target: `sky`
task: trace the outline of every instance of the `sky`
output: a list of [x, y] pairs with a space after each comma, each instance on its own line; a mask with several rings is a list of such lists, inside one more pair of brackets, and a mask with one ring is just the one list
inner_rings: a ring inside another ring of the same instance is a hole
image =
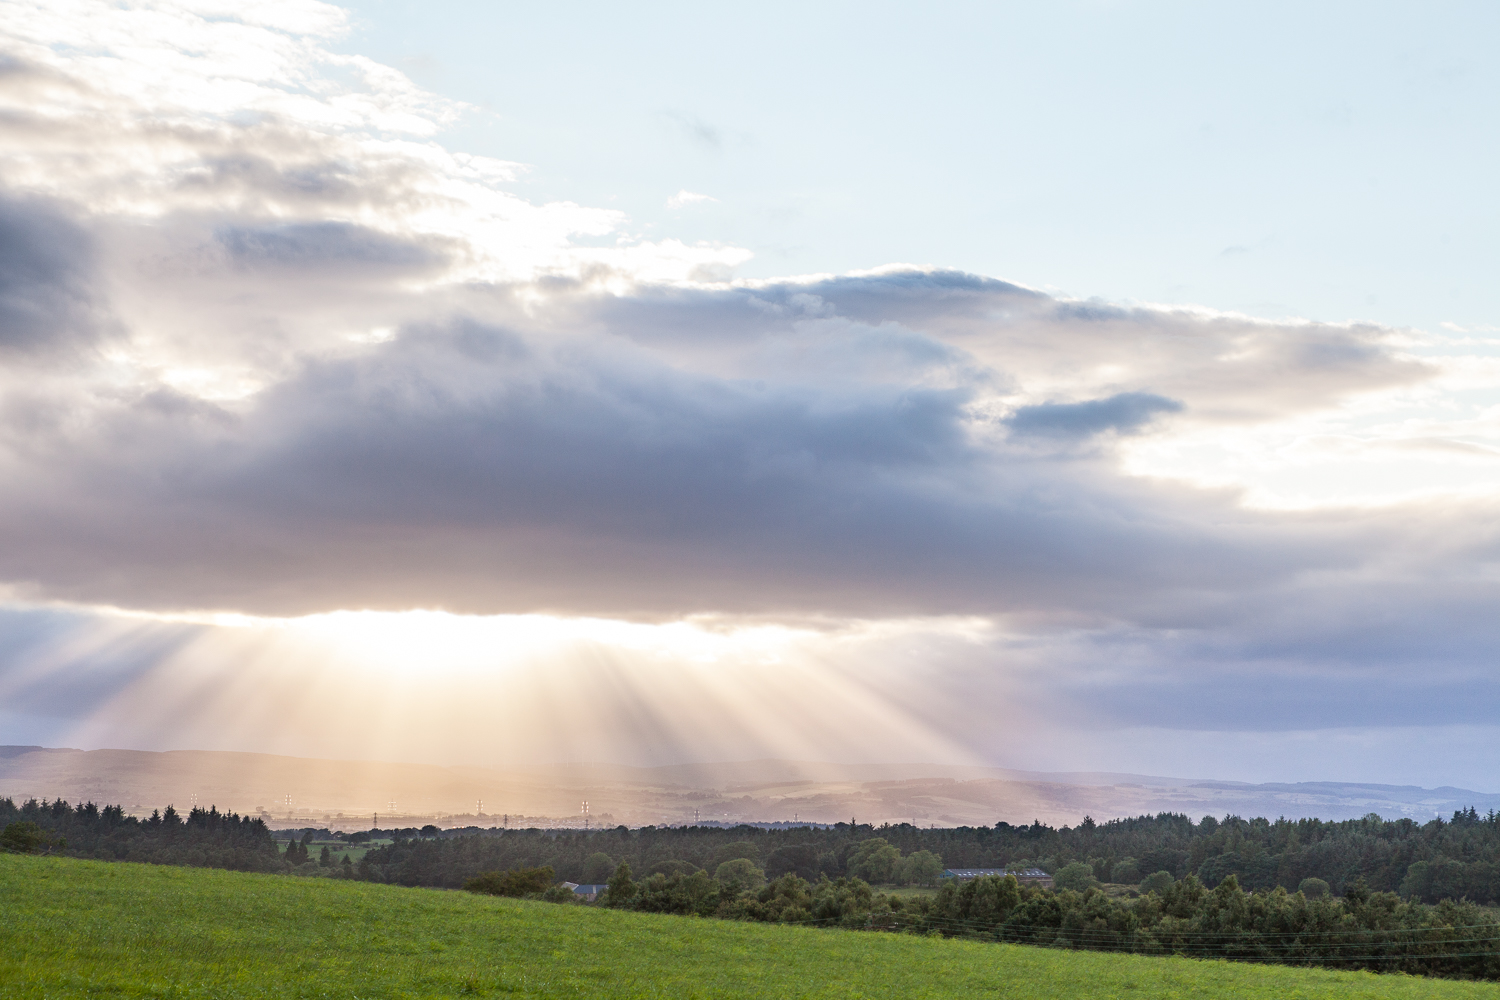
[[1332, 780], [1496, 788], [1500, 571], [1500, 294], [1495, 287], [1497, 109], [1494, 8], [1147, 4], [651, 6], [66, 0], [0, 6], [0, 744], [225, 750], [451, 763], [605, 760], [640, 764], [761, 758], [959, 763], [1267, 781]]

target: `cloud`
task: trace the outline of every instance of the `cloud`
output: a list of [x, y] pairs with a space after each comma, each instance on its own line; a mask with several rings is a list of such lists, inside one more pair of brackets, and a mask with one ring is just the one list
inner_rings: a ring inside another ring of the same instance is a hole
[[[365, 608], [646, 620], [811, 623], [780, 673], [746, 661], [740, 687], [773, 706], [849, 629], [870, 638], [821, 696], [863, 698], [872, 728], [906, 718], [915, 734], [964, 729], [968, 753], [1002, 753], [990, 719], [1001, 700], [1053, 731], [1324, 726], [1475, 719], [1494, 698], [1489, 620], [1500, 541], [1489, 491], [1356, 508], [1250, 509], [1242, 482], [1209, 475], [1255, 464], [1280, 472], [1327, 456], [1333, 441], [1467, 440], [1465, 463], [1481, 468], [1493, 415], [1412, 426], [1386, 412], [1494, 379], [1482, 364], [1413, 356], [1410, 335], [1372, 325], [1271, 322], [1203, 310], [1072, 300], [961, 271], [903, 267], [832, 277], [733, 281], [742, 248], [631, 239], [621, 214], [569, 203], [533, 205], [507, 189], [518, 165], [450, 152], [430, 138], [465, 112], [382, 66], [329, 51], [344, 15], [317, 3], [229, 12], [188, 4], [86, 4], [3, 7], [0, 150], [0, 581], [14, 600], [170, 612], [216, 609], [284, 617]], [[147, 689], [159, 663], [187, 664], [198, 630], [104, 628], [96, 645], [68, 645], [91, 627], [55, 618], [32, 640], [19, 612], [0, 627], [18, 660], [77, 670], [75, 700], [51, 701], [45, 676], [10, 672], [6, 692], [53, 718]], [[599, 643], [569, 660], [577, 685], [614, 684], [618, 710], [658, 736], [671, 728], [622, 677], [646, 668], [584, 669]], [[99, 649], [121, 663], [118, 688], [91, 688]], [[680, 747], [713, 743], [698, 730], [661, 739]]]
[[626, 220], [617, 212], [563, 202], [535, 206], [503, 189], [523, 169], [518, 164], [448, 151], [430, 139], [471, 109], [423, 91], [398, 71], [364, 58], [331, 52], [327, 43], [342, 31], [346, 14], [330, 5], [296, 2], [229, 15], [213, 4], [147, 4], [129, 8], [82, 0], [68, 5], [5, 3], [0, 48], [7, 69], [0, 77], [0, 137], [11, 154], [0, 158], [0, 184], [13, 193], [85, 206], [95, 218], [163, 224], [199, 215], [212, 227], [351, 225], [399, 239], [464, 244], [444, 276], [448, 281], [515, 279], [606, 270], [622, 279], [683, 280], [705, 268], [731, 269], [749, 256], [739, 248], [622, 239], [612, 246], [579, 247], [574, 240], [611, 234]]
[[707, 195], [693, 192], [683, 189], [666, 200], [665, 206], [670, 209], [678, 209], [688, 205], [709, 202], [717, 202], [717, 199]]
[[1144, 392], [1117, 393], [1107, 398], [1075, 403], [1046, 403], [1020, 407], [1005, 421], [1013, 434], [1063, 438], [1083, 438], [1109, 431], [1125, 434], [1137, 432], [1161, 414], [1180, 412], [1183, 408], [1180, 402]]
[[103, 319], [95, 290], [94, 249], [89, 235], [63, 212], [41, 201], [0, 198], [0, 355], [40, 354], [85, 344], [100, 336]]
[[[118, 40], [161, 48], [148, 78], [45, 41], [46, 16], [28, 23], [26, 108], [50, 101], [45, 138], [18, 136], [34, 156], [0, 163], [10, 181], [89, 221], [99, 302], [121, 334], [114, 347], [55, 383], [17, 382], [10, 422], [0, 426], [8, 475], [0, 486], [0, 576], [31, 597], [165, 610], [206, 607], [289, 615], [354, 607], [669, 617], [697, 613], [879, 616], [962, 612], [1091, 622], [1145, 616], [1189, 593], [1197, 600], [1361, 562], [1344, 540], [1234, 509], [1233, 498], [1122, 477], [1110, 445], [1086, 454], [1039, 450], [1037, 440], [1145, 436], [1173, 406], [1199, 424], [1249, 425], [1428, 376], [1428, 368], [1395, 355], [1378, 328], [1267, 324], [1240, 318], [1059, 300], [1002, 282], [954, 272], [896, 269], [822, 280], [722, 284], [741, 251], [672, 242], [576, 247], [573, 236], [609, 233], [618, 217], [575, 205], [533, 206], [503, 191], [508, 166], [450, 153], [420, 138], [461, 112], [381, 67], [328, 54], [316, 34], [299, 37], [167, 7], [97, 12]], [[202, 49], [161, 47], [161, 18]], [[232, 79], [241, 97], [234, 116], [214, 90]]]
[[241, 268], [278, 271], [298, 271], [312, 266], [326, 272], [341, 270], [360, 272], [375, 280], [391, 275], [438, 269], [444, 262], [441, 256], [409, 240], [401, 240], [375, 230], [340, 222], [318, 222], [254, 228], [227, 226], [214, 233], [216, 240], [224, 249], [233, 265]]
[[[1046, 334], [1060, 358], [1094, 333], [1068, 304], [971, 276], [893, 272], [886, 276], [726, 289], [660, 289], [622, 297], [555, 282], [540, 305], [523, 286], [412, 293], [432, 319], [406, 322], [386, 343], [349, 343], [338, 353], [296, 351], [262, 374], [264, 389], [226, 405], [160, 387], [124, 397], [111, 388], [49, 434], [30, 426], [8, 438], [18, 462], [0, 495], [0, 574], [50, 598], [166, 609], [200, 606], [283, 614], [361, 607], [663, 616], [708, 612], [867, 615], [965, 613], [1104, 618], [1149, 614], [1171, 604], [1185, 617], [1207, 597], [1360, 565], [1367, 532], [1236, 512], [1231, 497], [1132, 480], [1115, 470], [1108, 450], [1061, 461], [1010, 439], [1148, 431], [1150, 418], [1179, 404], [1134, 388], [1083, 404], [1013, 405], [1038, 377], [1047, 385], [1055, 357], [1004, 348]], [[335, 238], [256, 243], [279, 265], [286, 254], [311, 286], [305, 296], [350, 294], [356, 314], [367, 297], [343, 291], [349, 266], [387, 267], [389, 251], [371, 254], [345, 230]], [[1220, 372], [1218, 389], [1253, 394], [1262, 376], [1260, 345], [1242, 329], [1166, 315], [1164, 322], [1189, 357], [1202, 339], [1242, 351], [1245, 370]], [[1349, 347], [1320, 369], [1333, 386], [1348, 386], [1355, 368], [1379, 386], [1390, 376], [1378, 353]], [[989, 315], [986, 351], [1020, 362], [999, 370], [938, 333]], [[866, 312], [882, 281], [899, 290], [900, 321], [849, 316]], [[1138, 370], [1111, 368], [1111, 386], [1166, 377], [1150, 355]], [[248, 301], [263, 278], [234, 257], [223, 266]], [[1285, 329], [1251, 327], [1274, 345]], [[1309, 394], [1330, 392], [1310, 378]]]

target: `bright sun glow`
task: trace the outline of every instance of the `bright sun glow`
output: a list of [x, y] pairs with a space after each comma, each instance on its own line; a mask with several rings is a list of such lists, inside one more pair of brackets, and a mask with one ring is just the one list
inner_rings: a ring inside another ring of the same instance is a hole
[[792, 626], [707, 617], [659, 624], [539, 615], [468, 616], [425, 610], [400, 612], [344, 611], [293, 618], [265, 618], [234, 614], [162, 614], [90, 609], [97, 624], [48, 656], [38, 656], [21, 683], [51, 683], [69, 663], [151, 649], [150, 664], [119, 682], [72, 731], [75, 744], [112, 743], [121, 720], [159, 732], [170, 746], [193, 738], [198, 745], [229, 748], [251, 744], [266, 732], [296, 734], [298, 753], [395, 759], [616, 759], [621, 745], [637, 744], [636, 759], [673, 758], [692, 745], [720, 760], [783, 755], [820, 760], [830, 737], [842, 740], [850, 755], [883, 759], [969, 759], [922, 715], [928, 665], [946, 651], [979, 649], [997, 635], [991, 622], [964, 618], [828, 622]]
[[443, 670], [484, 671], [566, 654], [584, 645], [617, 650], [639, 656], [708, 664], [727, 659], [768, 663], [778, 662], [792, 647], [809, 642], [821, 632], [767, 624], [737, 625], [710, 618], [653, 624], [594, 618], [571, 618], [538, 614], [475, 616], [428, 610], [389, 612], [367, 610], [334, 612], [290, 618], [270, 618], [231, 613], [158, 614], [115, 609], [110, 613], [128, 619], [204, 625], [250, 633], [281, 645], [293, 645], [355, 665], [398, 673]]

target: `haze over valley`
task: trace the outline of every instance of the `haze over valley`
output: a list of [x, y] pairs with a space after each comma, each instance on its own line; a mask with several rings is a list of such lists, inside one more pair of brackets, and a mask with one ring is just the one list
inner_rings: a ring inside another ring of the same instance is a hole
[[459, 767], [309, 759], [237, 752], [76, 750], [0, 746], [0, 797], [122, 804], [141, 819], [172, 804], [181, 809], [195, 805], [262, 817], [274, 828], [327, 827], [335, 832], [416, 826], [546, 828], [762, 823], [910, 824], [921, 827], [1023, 825], [1039, 820], [1054, 827], [1077, 826], [1086, 814], [1099, 821], [1167, 812], [1191, 816], [1350, 819], [1373, 813], [1422, 822], [1473, 807], [1482, 812], [1500, 807], [1500, 796], [1462, 789], [1338, 783], [1257, 784], [1108, 773], [1033, 773], [986, 767], [919, 764], [839, 764], [778, 760], [643, 767], [597, 763], [556, 764], [506, 768]]

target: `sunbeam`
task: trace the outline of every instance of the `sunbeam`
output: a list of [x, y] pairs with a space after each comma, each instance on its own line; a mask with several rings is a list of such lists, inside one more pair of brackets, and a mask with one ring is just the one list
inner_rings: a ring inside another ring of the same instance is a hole
[[433, 611], [389, 612], [358, 611], [279, 619], [234, 615], [159, 615], [114, 611], [98, 617], [7, 682], [17, 698], [32, 688], [63, 689], [81, 657], [125, 658], [133, 650], [136, 665], [67, 730], [66, 739], [76, 744], [239, 749], [261, 746], [305, 755], [486, 763], [595, 759], [644, 763], [759, 757], [973, 760], [974, 751], [943, 735], [942, 726], [923, 716], [922, 675], [897, 649], [974, 646], [991, 632], [982, 621], [824, 622], [818, 627], [708, 620], [654, 624], [535, 615], [465, 616]]

